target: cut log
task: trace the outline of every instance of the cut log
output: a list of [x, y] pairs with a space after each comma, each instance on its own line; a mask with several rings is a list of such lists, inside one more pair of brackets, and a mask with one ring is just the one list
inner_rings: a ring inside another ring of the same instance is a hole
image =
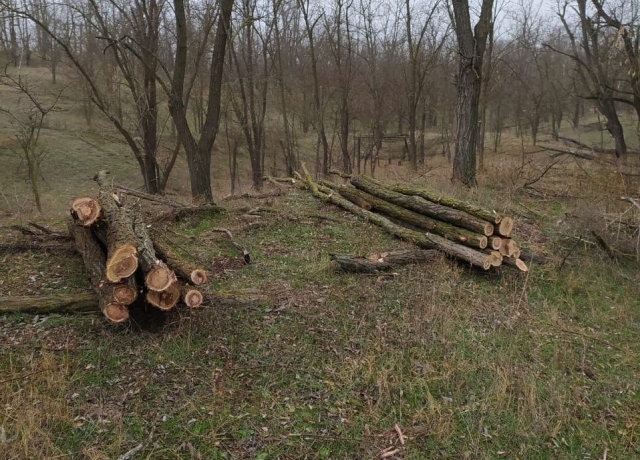
[[386, 185], [376, 180], [363, 175], [359, 175], [351, 177], [351, 182], [355, 187], [389, 202], [432, 218], [488, 236], [492, 235], [494, 231], [494, 225], [487, 221], [480, 219], [465, 212], [429, 201], [418, 196], [410, 195], [406, 195], [395, 191]]
[[502, 246], [503, 242], [503, 240], [501, 237], [493, 235], [493, 236], [488, 237], [489, 242], [488, 246], [492, 249], [498, 251], [499, 251]]
[[203, 294], [199, 290], [188, 286], [184, 286], [180, 289], [183, 301], [188, 307], [192, 308], [196, 308], [202, 305], [203, 299]]
[[100, 314], [100, 309], [98, 303], [98, 299], [94, 293], [90, 292], [73, 294], [55, 294], [43, 296], [18, 296], [0, 297], [0, 314], [21, 313], [37, 314], [41, 315], [54, 313], [61, 314], [94, 313]]
[[101, 207], [98, 201], [94, 198], [83, 196], [74, 199], [70, 205], [71, 209], [70, 211], [76, 222], [85, 227], [89, 227], [97, 221], [101, 213]]
[[512, 268], [516, 269], [522, 272], [526, 272], [528, 271], [528, 267], [525, 262], [520, 259], [507, 258], [503, 258], [503, 265]]
[[197, 266], [195, 261], [181, 255], [173, 246], [171, 242], [157, 232], [153, 232], [153, 246], [158, 256], [163, 259], [172, 270], [185, 281], [190, 282], [197, 286], [206, 282], [207, 278], [206, 272]]
[[117, 282], [132, 275], [137, 270], [138, 262], [135, 236], [131, 217], [125, 209], [121, 208], [118, 197], [107, 189], [109, 182], [105, 171], [101, 171], [96, 177], [101, 189], [99, 201], [103, 211], [103, 217], [106, 224], [106, 244], [107, 248], [106, 279], [111, 282]]
[[167, 290], [172, 284], [176, 282], [176, 275], [156, 254], [153, 243], [151, 239], [146, 225], [139, 214], [136, 214], [133, 219], [133, 226], [136, 238], [137, 247], [140, 255], [140, 265], [145, 275], [145, 285], [149, 290], [158, 292]]
[[162, 291], [155, 291], [151, 290], [147, 292], [146, 297], [147, 303], [163, 311], [171, 310], [176, 305], [180, 298], [181, 293], [178, 283], [172, 283], [169, 287]]
[[488, 241], [486, 236], [443, 222], [428, 217], [404, 208], [361, 190], [346, 186], [340, 186], [337, 189], [342, 196], [357, 205], [361, 202], [366, 202], [374, 209], [400, 221], [441, 236], [450, 240], [470, 247], [482, 249], [486, 248]]
[[418, 196], [428, 201], [465, 212], [480, 219], [496, 224], [500, 223], [503, 217], [495, 212], [487, 210], [466, 202], [458, 200], [452, 197], [448, 197], [422, 188], [415, 187], [397, 184], [389, 187], [394, 191], [407, 195]]
[[512, 218], [505, 215], [501, 220], [496, 229], [498, 234], [505, 237], [509, 237], [511, 234], [514, 226], [514, 222]]
[[135, 302], [138, 296], [138, 290], [134, 275], [133, 275], [119, 283], [114, 285], [113, 296], [114, 301], [121, 304], [126, 305], [130, 305]]
[[70, 234], [74, 237], [76, 248], [82, 257], [93, 288], [98, 296], [98, 301], [100, 309], [106, 318], [115, 323], [119, 323], [125, 321], [128, 317], [128, 309], [125, 304], [118, 302], [115, 298], [114, 291], [117, 285], [109, 283], [105, 280], [105, 255], [99, 243], [92, 232], [89, 228], [79, 226], [70, 221], [68, 226]]
[[506, 257], [514, 257], [514, 255], [519, 249], [518, 245], [513, 239], [509, 238], [503, 238], [501, 246], [499, 250], [502, 255]]
[[380, 215], [363, 209], [359, 207], [335, 192], [332, 193], [330, 189], [324, 188], [328, 193], [320, 191], [308, 172], [303, 166], [306, 177], [306, 181], [313, 195], [319, 199], [339, 206], [383, 228], [389, 233], [397, 237], [426, 249], [436, 249], [450, 256], [487, 270], [491, 265], [491, 257], [471, 248], [460, 245], [437, 235], [429, 233], [422, 233], [405, 228], [392, 222], [388, 219]]
[[439, 252], [434, 250], [409, 249], [405, 250], [390, 251], [386, 253], [373, 255], [366, 257], [362, 257], [349, 254], [329, 254], [330, 258], [339, 264], [341, 269], [348, 272], [359, 273], [376, 273], [390, 270], [397, 266], [407, 265], [408, 264], [428, 262], [441, 257]]

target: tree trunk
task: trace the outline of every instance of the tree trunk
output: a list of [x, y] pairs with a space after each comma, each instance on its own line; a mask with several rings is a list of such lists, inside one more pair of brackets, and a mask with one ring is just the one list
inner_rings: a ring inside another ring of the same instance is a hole
[[53, 294], [42, 296], [18, 296], [0, 297], [0, 314], [25, 313], [42, 315], [53, 314], [100, 313], [99, 301], [95, 294], [90, 292], [85, 293], [69, 294]]
[[455, 19], [455, 27], [459, 52], [458, 93], [456, 138], [456, 145], [453, 166], [453, 179], [467, 186], [474, 186], [476, 182], [476, 149], [478, 134], [478, 109], [481, 85], [482, 66], [487, 37], [491, 29], [491, 16], [493, 5], [493, 0], [483, 0], [480, 17], [474, 31], [472, 32], [468, 0], [452, 0]]

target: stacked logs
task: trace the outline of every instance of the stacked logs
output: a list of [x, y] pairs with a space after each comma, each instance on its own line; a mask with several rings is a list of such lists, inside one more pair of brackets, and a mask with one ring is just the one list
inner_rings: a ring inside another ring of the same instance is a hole
[[305, 171], [307, 183], [315, 196], [338, 205], [384, 228], [393, 235], [416, 244], [423, 249], [435, 249], [455, 258], [486, 269], [503, 265], [525, 272], [529, 268], [520, 258], [520, 248], [511, 236], [514, 225], [513, 219], [462, 201], [437, 194], [425, 189], [400, 185], [388, 185], [364, 175], [349, 176], [350, 185], [339, 185], [322, 180], [317, 184], [313, 182], [309, 174]]
[[204, 284], [207, 278], [205, 271], [181, 257], [161, 235], [155, 235], [152, 239], [148, 228], [139, 213], [124, 205], [123, 200], [110, 187], [106, 172], [102, 171], [95, 178], [101, 189], [97, 198], [83, 196], [75, 199], [71, 203], [69, 231], [75, 242], [76, 249], [81, 254], [93, 288], [98, 295], [100, 308], [106, 318], [115, 323], [122, 323], [129, 318], [129, 309], [138, 299], [140, 293], [144, 294], [144, 302], [160, 310], [167, 311], [175, 307], [181, 299], [189, 307], [199, 307], [203, 301], [202, 292], [194, 287]]

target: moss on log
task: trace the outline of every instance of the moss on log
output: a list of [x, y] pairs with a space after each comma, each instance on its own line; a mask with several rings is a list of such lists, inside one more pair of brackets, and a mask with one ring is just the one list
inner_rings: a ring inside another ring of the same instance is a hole
[[389, 202], [432, 218], [458, 226], [486, 236], [492, 235], [494, 231], [494, 225], [490, 222], [486, 221], [462, 211], [429, 201], [418, 196], [402, 194], [393, 190], [388, 186], [376, 180], [363, 175], [358, 175], [351, 178], [351, 182], [355, 187], [385, 200]]

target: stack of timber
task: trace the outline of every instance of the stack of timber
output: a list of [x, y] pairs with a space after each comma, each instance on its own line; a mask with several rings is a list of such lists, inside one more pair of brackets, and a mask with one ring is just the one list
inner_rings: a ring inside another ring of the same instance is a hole
[[486, 270], [492, 267], [506, 266], [524, 272], [528, 271], [527, 265], [520, 258], [520, 248], [512, 236], [514, 225], [513, 219], [462, 201], [420, 188], [401, 185], [388, 185], [365, 175], [349, 176], [350, 184], [339, 185], [323, 180], [316, 184], [304, 168], [305, 180], [314, 196], [342, 207], [382, 227], [388, 232], [423, 249], [437, 250], [451, 257]]
[[74, 199], [71, 204], [71, 219], [68, 226], [76, 248], [82, 257], [93, 288], [98, 297], [100, 309], [106, 318], [115, 324], [125, 322], [129, 317], [129, 308], [144, 303], [163, 311], [171, 310], [181, 301], [190, 308], [199, 307], [203, 301], [203, 294], [197, 286], [202, 286], [207, 280], [205, 271], [179, 255], [161, 236], [152, 239], [148, 228], [139, 212], [125, 205], [122, 198], [111, 186], [107, 178], [107, 172], [101, 171], [95, 178], [101, 188], [98, 198], [84, 196]]

